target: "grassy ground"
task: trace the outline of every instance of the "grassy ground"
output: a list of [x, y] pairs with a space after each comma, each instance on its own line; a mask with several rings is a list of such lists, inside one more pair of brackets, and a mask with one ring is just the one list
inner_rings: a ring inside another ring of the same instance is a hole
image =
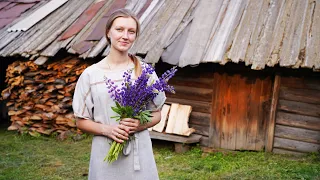
[[[157, 143], [154, 146], [154, 152], [160, 177], [162, 179], [171, 180], [184, 179], [195, 179], [199, 180], [204, 179], [320, 179], [320, 165], [319, 154], [311, 154], [305, 157], [284, 156], [268, 154], [261, 152], [236, 152], [225, 154], [220, 153], [208, 154], [203, 153], [197, 146], [187, 153], [183, 154], [177, 154], [173, 152], [171, 146], [164, 146]], [[23, 137], [14, 132], [7, 132], [4, 128], [0, 128], [0, 180], [16, 179], [20, 180], [55, 179], [81, 179], [87, 179], [88, 168], [90, 152], [91, 137], [75, 142], [71, 140], [60, 142], [53, 138], [42, 137], [36, 138], [24, 135]]]

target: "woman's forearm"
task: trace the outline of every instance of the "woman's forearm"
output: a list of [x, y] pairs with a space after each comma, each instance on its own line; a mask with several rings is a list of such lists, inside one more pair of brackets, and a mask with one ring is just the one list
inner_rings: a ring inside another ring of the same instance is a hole
[[81, 119], [77, 121], [77, 127], [81, 130], [88, 133], [95, 135], [100, 135], [108, 137], [116, 141], [117, 142], [121, 143], [128, 139], [129, 133], [129, 128], [125, 126], [121, 125], [109, 125], [93, 122], [95, 121], [89, 120]]
[[106, 125], [92, 121], [93, 120], [79, 119], [76, 124], [79, 129], [87, 133], [89, 133], [95, 135], [106, 135], [107, 132], [109, 127]]

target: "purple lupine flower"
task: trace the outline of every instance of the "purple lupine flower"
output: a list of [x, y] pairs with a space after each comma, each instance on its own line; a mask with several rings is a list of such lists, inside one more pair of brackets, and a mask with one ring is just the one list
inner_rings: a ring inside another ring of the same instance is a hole
[[105, 82], [109, 90], [108, 93], [110, 93], [112, 98], [122, 106], [128, 106], [133, 108], [134, 115], [136, 115], [140, 112], [146, 110], [147, 104], [151, 101], [161, 92], [170, 92], [174, 93], [174, 88], [168, 84], [169, 79], [173, 77], [177, 70], [174, 66], [172, 69], [166, 71], [159, 79], [153, 82], [150, 82], [150, 78], [155, 71], [151, 65], [145, 64], [142, 68], [142, 72], [138, 79], [132, 82], [131, 76], [132, 70], [125, 72], [122, 77], [124, 78], [123, 83], [122, 81], [121, 87], [117, 87], [109, 78], [105, 78]]

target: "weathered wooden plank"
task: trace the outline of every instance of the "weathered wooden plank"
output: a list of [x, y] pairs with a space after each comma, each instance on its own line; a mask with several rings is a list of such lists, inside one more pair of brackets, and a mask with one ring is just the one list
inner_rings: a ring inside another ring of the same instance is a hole
[[190, 87], [186, 88], [185, 86], [177, 86], [177, 85], [174, 87], [176, 92], [175, 94], [167, 94], [168, 97], [172, 97], [182, 99], [198, 100], [199, 101], [211, 102], [212, 93], [212, 89], [198, 88], [194, 87]]
[[276, 125], [275, 130], [275, 137], [279, 137], [289, 139], [306, 142], [318, 144], [320, 144], [320, 131], [310, 130], [299, 128], [286, 126], [280, 125]]
[[[100, 21], [96, 24], [94, 28], [85, 40], [86, 41], [100, 40], [104, 35], [105, 37], [105, 26], [108, 19], [112, 12], [116, 10], [117, 9], [124, 8], [126, 4], [126, 0], [115, 0], [117, 1], [113, 1], [113, 3], [110, 8], [108, 12], [104, 15], [104, 17], [100, 19]], [[126, 7], [129, 9], [132, 9], [130, 8]]]
[[292, 101], [284, 100], [279, 100], [279, 104], [278, 108], [279, 110], [283, 110], [289, 112], [295, 113], [303, 115], [313, 116], [316, 117], [320, 117], [320, 105], [314, 104], [305, 103]]
[[[22, 44], [20, 43], [16, 43], [14, 42], [22, 37], [24, 37], [25, 33], [28, 33], [26, 32], [10, 32], [10, 33], [3, 28], [3, 29], [0, 30], [1, 34], [0, 35], [0, 47], [1, 51], [0, 52], [1, 56], [8, 56], [12, 51], [12, 50], [9, 52], [7, 51], [8, 47], [19, 44], [20, 45]], [[31, 9], [24, 13], [25, 16], [15, 19], [11, 24], [17, 23], [18, 22], [26, 16], [30, 15], [31, 14], [40, 7], [41, 7], [48, 2], [42, 1], [32, 7]], [[17, 36], [21, 34], [24, 36], [22, 36]], [[29, 30], [28, 32], [30, 32]], [[23, 40], [22, 42], [24, 42]]]
[[80, 42], [84, 40], [85, 40], [86, 37], [91, 33], [93, 28], [96, 27], [97, 24], [101, 18], [102, 18], [108, 13], [113, 2], [114, 1], [108, 1], [99, 11], [92, 19], [72, 40], [67, 46], [68, 52], [71, 53], [75, 53], [71, 47], [75, 44]]
[[163, 131], [165, 127], [167, 122], [168, 116], [170, 109], [170, 105], [164, 104], [161, 110], [161, 119], [159, 123], [152, 127], [152, 130], [159, 132], [163, 132]]
[[184, 0], [183, 3], [178, 4], [175, 10], [166, 24], [162, 30], [160, 35], [156, 36], [156, 37], [153, 41], [155, 42], [152, 44], [150, 44], [149, 50], [146, 57], [145, 56], [145, 61], [148, 62], [157, 63], [160, 58], [164, 50], [165, 43], [170, 39], [183, 19], [183, 18], [186, 14], [194, 1], [195, 0]]
[[96, 14], [105, 3], [104, 1], [102, 1], [94, 3], [84, 11], [83, 12], [77, 20], [77, 21], [70, 26], [69, 27], [61, 36], [59, 39], [60, 40], [65, 40], [73, 36], [82, 30], [84, 27]]
[[[0, 53], [2, 56], [6, 56], [7, 53], [6, 52], [8, 51], [3, 50], [3, 48], [13, 41], [15, 39], [22, 33], [20, 32], [14, 32], [10, 33], [9, 35], [9, 32], [6, 36], [1, 38], [0, 45], [0, 49], [1, 49]], [[6, 54], [4, 54], [5, 52]]]
[[175, 98], [168, 97], [166, 101], [166, 103], [177, 103], [181, 104], [190, 105], [192, 106], [194, 112], [211, 113], [211, 102], [206, 102], [194, 100], [190, 100]]
[[221, 5], [222, 5], [223, 1], [219, 0], [209, 0], [205, 1], [200, 1], [195, 11], [195, 13], [187, 39], [179, 60], [179, 67], [183, 67], [190, 64], [199, 64], [204, 54], [207, 43], [210, 38], [210, 34], [213, 26], [219, 13]]
[[146, 2], [146, 0], [126, 0], [126, 3], [125, 8], [130, 10], [136, 15], [144, 5]]
[[170, 79], [169, 84], [173, 85], [173, 86], [177, 85], [189, 87], [207, 88], [211, 88], [213, 83], [213, 78], [197, 78], [177, 76]]
[[196, 131], [193, 133], [203, 135], [205, 136], [208, 136], [209, 134], [209, 128], [208, 126], [204, 126], [193, 124], [189, 123], [191, 124], [189, 124], [190, 128], [194, 128]]
[[165, 0], [153, 0], [150, 5], [141, 16], [139, 19], [139, 20], [141, 24], [141, 33], [143, 32], [146, 27], [153, 18], [164, 4], [165, 2]]
[[281, 81], [281, 77], [278, 75], [276, 75], [275, 78], [273, 87], [273, 91], [271, 99], [271, 103], [269, 119], [267, 125], [268, 128], [266, 133], [266, 151], [268, 152], [272, 152], [273, 146], [274, 137], [274, 133], [276, 118], [276, 113], [278, 104], [280, 85]]
[[312, 10], [312, 14], [313, 16], [311, 20], [311, 25], [308, 30], [307, 37], [307, 44], [306, 49], [305, 60], [302, 66], [311, 68], [320, 69], [320, 51], [319, 53], [320, 45], [320, 27], [319, 29], [320, 23], [320, 3], [317, 1], [313, 1], [312, 4], [313, 9]]
[[266, 145], [266, 133], [268, 128], [268, 124], [270, 112], [271, 99], [272, 93], [272, 81], [270, 75], [269, 77], [263, 78], [261, 80], [261, 90], [260, 95], [259, 112], [258, 131], [257, 135], [256, 150], [264, 150]]
[[289, 154], [301, 156], [306, 154], [305, 153], [294, 151], [286, 150], [277, 148], [273, 148], [273, 151], [271, 152], [278, 154]]
[[[224, 89], [221, 93], [222, 87], [219, 93], [220, 95], [221, 100], [219, 109], [218, 108], [219, 114], [219, 119], [217, 119], [221, 124], [220, 129], [221, 133], [221, 137], [220, 141], [221, 145], [220, 148], [229, 149], [229, 141], [228, 137], [232, 138], [232, 132], [229, 132], [229, 124], [228, 114], [230, 114], [230, 108], [229, 99], [232, 97], [228, 97], [228, 95], [230, 96], [231, 94], [230, 89], [231, 79], [227, 76], [229, 75], [225, 75], [224, 79], [226, 80], [220, 84]], [[231, 123], [231, 127], [233, 125], [232, 121]], [[231, 149], [235, 149], [233, 148], [231, 147]]]
[[[237, 149], [237, 145], [239, 142], [242, 143], [247, 141], [243, 141], [243, 137], [241, 137], [237, 136], [239, 125], [243, 122], [241, 118], [240, 120], [241, 114], [247, 113], [245, 112], [247, 111], [241, 112], [240, 106], [244, 106], [244, 104], [240, 104], [240, 99], [244, 98], [245, 100], [247, 96], [241, 97], [240, 98], [241, 92], [245, 89], [240, 89], [245, 82], [244, 79], [246, 78], [241, 77], [240, 74], [235, 74], [231, 76], [231, 83], [230, 90], [231, 88], [230, 94], [228, 100], [228, 108], [230, 112], [227, 117], [229, 120], [228, 124], [230, 124], [228, 132], [229, 131], [230, 132], [232, 137], [228, 144], [229, 148], [227, 149], [231, 149], [233, 150]], [[234, 98], [234, 97], [238, 97], [239, 98]], [[247, 123], [243, 124], [246, 125], [246, 124]]]
[[44, 20], [39, 23], [35, 24], [37, 25], [33, 27], [28, 31], [32, 31], [33, 33], [29, 32], [30, 36], [29, 37], [24, 36], [23, 39], [18, 39], [22, 42], [15, 42], [19, 44], [15, 46], [11, 49], [16, 49], [10, 54], [12, 55], [16, 54], [20, 54], [24, 52], [29, 53], [33, 50], [49, 36], [51, 35], [52, 31], [54, 31], [57, 26], [59, 26], [61, 22], [71, 15], [72, 13], [68, 7], [71, 6], [75, 8], [77, 8], [81, 3], [76, 3], [72, 1], [70, 1], [65, 4], [65, 5], [58, 9], [49, 16]]
[[236, 144], [236, 123], [237, 119], [233, 118], [233, 113], [237, 112], [236, 111], [237, 105], [234, 105], [234, 99], [235, 95], [233, 94], [234, 92], [238, 87], [237, 85], [239, 76], [230, 75], [224, 74], [220, 80], [220, 88], [218, 94], [218, 107], [214, 113], [218, 113], [218, 117], [217, 117], [216, 121], [219, 121], [220, 127], [219, 132], [220, 130], [220, 148], [235, 150]]
[[303, 78], [295, 77], [282, 77], [283, 81], [282, 81], [281, 85], [287, 87], [294, 88], [309, 89], [320, 90], [320, 79], [315, 77], [301, 77]]
[[262, 150], [261, 145], [261, 141], [262, 141], [266, 140], [265, 139], [263, 135], [260, 140], [259, 138], [259, 134], [264, 132], [262, 112], [262, 108], [260, 104], [260, 100], [261, 86], [262, 83], [260, 78], [255, 78], [254, 83], [255, 84], [251, 84], [250, 98], [248, 106], [248, 119], [247, 140], [247, 149], [254, 150]]
[[150, 5], [152, 1], [153, 0], [147, 0], [144, 4], [144, 5], [137, 14], [138, 15], [136, 15], [138, 19], [142, 16], [142, 15], [147, 9]]
[[271, 0], [268, 9], [268, 13], [260, 14], [260, 16], [265, 17], [264, 21], [265, 23], [261, 28], [261, 34], [259, 37], [259, 42], [256, 47], [255, 51], [250, 51], [250, 55], [249, 53], [246, 60], [246, 65], [250, 64], [252, 63], [251, 69], [256, 69], [256, 70], [264, 68], [267, 63], [269, 67], [274, 65], [272, 64], [268, 64], [269, 57], [271, 54], [271, 49], [272, 42], [271, 40], [274, 34], [275, 25], [278, 18], [279, 13], [280, 9], [285, 1], [273, 0]]
[[238, 80], [238, 84], [237, 88], [233, 88], [237, 91], [235, 95], [237, 98], [234, 99], [234, 103], [235, 108], [232, 109], [236, 112], [232, 114], [234, 118], [236, 121], [236, 130], [235, 134], [236, 138], [236, 144], [235, 149], [241, 150], [242, 149], [246, 149], [247, 143], [247, 138], [248, 124], [249, 126], [248, 119], [248, 101], [250, 98], [250, 85], [249, 85], [245, 83], [247, 79], [247, 78], [243, 76], [237, 75], [239, 79]]
[[208, 127], [210, 123], [211, 114], [206, 113], [196, 112], [192, 111], [194, 112], [191, 112], [189, 123], [197, 125], [201, 125], [206, 126]]
[[277, 137], [275, 137], [274, 140], [274, 146], [275, 148], [279, 148], [287, 150], [302, 152], [317, 152], [320, 147], [320, 144], [309, 143], [300, 141], [293, 140]]
[[296, 65], [296, 63], [300, 64], [301, 62], [296, 61], [299, 54], [301, 38], [303, 30], [303, 26], [307, 10], [307, 7], [308, 1], [304, 0], [306, 1], [294, 1], [294, 2], [291, 7], [290, 12], [287, 16], [289, 15], [289, 17], [284, 34], [282, 45], [279, 56], [280, 56], [280, 66], [284, 66], [288, 67]]
[[167, 10], [174, 3], [171, 1], [162, 1], [158, 0], [160, 1], [153, 1], [150, 6], [142, 16], [139, 20], [141, 24], [140, 35], [136, 40], [134, 45], [132, 47], [129, 52], [132, 54], [139, 53], [144, 54], [148, 53], [146, 51], [147, 46], [146, 48], [144, 45], [143, 52], [141, 47], [150, 39], [153, 30], [157, 29], [156, 33], [158, 34], [161, 29], [162, 29], [163, 25], [163, 24], [159, 27], [160, 28], [156, 27], [157, 22], [160, 22], [162, 14], [164, 14]]
[[[183, 36], [182, 33], [184, 33], [188, 34], [190, 27], [190, 23], [193, 19], [194, 17], [194, 13], [197, 6], [198, 6], [199, 0], [195, 0], [187, 12], [177, 29], [170, 39], [166, 42], [164, 48], [165, 48], [167, 52], [168, 49], [167, 48], [173, 43], [177, 43], [175, 42], [178, 37]], [[180, 56], [181, 52], [180, 53], [179, 52], [177, 56]], [[178, 60], [180, 59], [178, 58], [177, 58]]]
[[61, 6], [65, 4], [68, 0], [57, 0], [55, 1], [51, 1], [46, 4], [42, 7], [38, 9], [27, 17], [20, 21], [16, 24], [7, 30], [10, 32], [11, 31], [21, 31], [19, 30], [25, 31], [32, 27], [35, 24], [54, 11]]
[[72, 46], [72, 49], [78, 54], [83, 54], [89, 50], [94, 47], [95, 43], [91, 41], [82, 41], [78, 43], [77, 43]]
[[264, 1], [249, 0], [249, 1], [246, 7], [242, 18], [238, 26], [237, 31], [230, 50], [228, 54], [228, 58], [229, 58], [234, 62], [238, 63], [240, 60], [243, 61], [245, 60], [246, 49], [248, 48], [250, 38], [256, 26], [259, 15], [262, 5]]
[[168, 141], [175, 142], [177, 142], [186, 144], [195, 143], [199, 142], [202, 136], [201, 135], [193, 134], [192, 134], [188, 137], [176, 135], [174, 135], [162, 133], [151, 131], [149, 131], [149, 132], [151, 139], [156, 139]]
[[279, 62], [279, 56], [282, 44], [283, 43], [285, 30], [288, 22], [289, 16], [286, 14], [290, 14], [290, 10], [292, 6], [293, 3], [297, 1], [282, 1], [281, 9], [280, 9], [278, 18], [277, 19], [276, 23], [272, 40], [271, 50], [270, 57], [268, 63], [269, 66], [273, 66]]
[[295, 68], [299, 68], [299, 66], [303, 67], [304, 64], [302, 63], [305, 63], [305, 59], [307, 43], [307, 33], [309, 33], [309, 30], [312, 23], [311, 19], [312, 19], [313, 10], [312, 9], [314, 8], [314, 4], [315, 2], [311, 0], [308, 0], [306, 14], [303, 21], [303, 28], [301, 37], [300, 42], [299, 56], [297, 58], [297, 63], [298, 61], [300, 63], [293, 67]]
[[[44, 31], [51, 27], [52, 23], [58, 20], [59, 16], [53, 16], [53, 14], [66, 13], [66, 6], [62, 6], [62, 7], [58, 9], [49, 16], [42, 21], [41, 21], [33, 26], [32, 28], [25, 32], [21, 33], [21, 34], [20, 38], [17, 38], [5, 48], [2, 50], [5, 51], [5, 54], [13, 56], [19, 54], [17, 55], [24, 53], [26, 48], [33, 42], [35, 38], [39, 37]], [[67, 6], [69, 3], [71, 2], [67, 2]], [[42, 7], [38, 8], [41, 9], [41, 8]]]
[[285, 125], [287, 126], [303, 128], [312, 130], [316, 130], [320, 131], [320, 118], [315, 117], [307, 116], [296, 114], [288, 113], [280, 111], [278, 111], [277, 114], [276, 119], [276, 123], [281, 125]]
[[[29, 10], [23, 13], [23, 16], [21, 16], [17, 18], [16, 17], [12, 23], [11, 21], [11, 25], [12, 25], [20, 21], [25, 17], [30, 15], [31, 14], [40, 7], [41, 7], [48, 2], [44, 1], [41, 1], [36, 4], [37, 5], [32, 6]], [[9, 33], [7, 30], [8, 29], [2, 28], [0, 31], [0, 43], [1, 45], [3, 43], [4, 39], [2, 39], [4, 35], [5, 36], [10, 35], [10, 36], [16, 34], [17, 32], [16, 33], [12, 32]], [[0, 49], [2, 49], [2, 46], [0, 45]], [[7, 43], [9, 43], [8, 41]]]
[[314, 104], [320, 104], [320, 94], [318, 90], [301, 89], [297, 89], [284, 87], [282, 86], [280, 89], [280, 99], [289, 100], [293, 101], [309, 103]]
[[100, 41], [95, 46], [92, 50], [88, 56], [89, 58], [93, 58], [95, 57], [105, 49], [108, 43], [106, 38], [104, 37], [102, 37]]
[[91, 3], [90, 1], [86, 1], [78, 4], [81, 4], [81, 6], [77, 8], [75, 8], [77, 9], [71, 12], [73, 12], [65, 21], [64, 20], [62, 25], [58, 26], [51, 35], [46, 38], [45, 41], [44, 41], [33, 50], [33, 53], [38, 52], [44, 49], [50, 44], [55, 41], [58, 37], [65, 29], [69, 27], [70, 24], [74, 22], [74, 21]]
[[265, 26], [266, 20], [268, 16], [268, 11], [270, 6], [270, 2], [269, 0], [267, 1], [263, 1], [263, 2], [260, 8], [258, 16], [257, 23], [255, 26], [254, 30], [250, 38], [250, 41], [247, 50], [245, 60], [246, 65], [249, 65], [253, 63], [253, 59], [252, 59], [259, 44], [262, 33]]
[[167, 23], [170, 19], [173, 13], [174, 13], [181, 1], [182, 0], [178, 0], [174, 1], [165, 1], [164, 5], [161, 8], [143, 32], [142, 36], [139, 37], [136, 41], [134, 46], [133, 46], [131, 51], [134, 52], [145, 54], [147, 54], [156, 43], [159, 43], [155, 40], [157, 40], [158, 36], [162, 34], [163, 30], [166, 26]]
[[233, 40], [234, 35], [234, 31], [236, 27], [239, 23], [240, 19], [242, 16], [245, 8], [247, 4], [247, 0], [234, 0], [232, 1], [224, 1], [229, 4], [227, 5], [226, 9], [221, 9], [220, 11], [219, 18], [216, 20], [212, 30], [211, 31], [211, 35], [210, 40], [206, 49], [206, 53], [204, 54], [202, 62], [218, 62], [224, 64], [229, 60], [225, 56], [225, 54], [230, 47]]
[[222, 79], [223, 79], [225, 75], [220, 74], [216, 72], [214, 75], [213, 89], [212, 102], [212, 110], [210, 123], [209, 134], [209, 147], [220, 148], [221, 130], [220, 131], [221, 127], [219, 108], [221, 101], [219, 92], [225, 87], [222, 87]]

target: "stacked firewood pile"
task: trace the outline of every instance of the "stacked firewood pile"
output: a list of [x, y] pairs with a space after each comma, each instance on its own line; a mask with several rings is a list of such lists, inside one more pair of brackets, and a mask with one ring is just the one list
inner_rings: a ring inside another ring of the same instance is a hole
[[39, 66], [30, 61], [23, 62], [17, 61], [7, 67], [6, 78], [6, 82], [8, 86], [2, 93], [2, 98], [7, 100], [8, 114], [12, 123], [8, 130], [17, 130], [22, 133], [28, 133], [33, 136], [38, 136], [41, 134], [50, 135], [53, 133], [61, 134], [66, 132], [81, 133], [76, 127], [72, 109], [72, 98], [76, 83], [79, 76], [88, 65], [80, 62], [80, 59], [70, 57], [68, 58]]

